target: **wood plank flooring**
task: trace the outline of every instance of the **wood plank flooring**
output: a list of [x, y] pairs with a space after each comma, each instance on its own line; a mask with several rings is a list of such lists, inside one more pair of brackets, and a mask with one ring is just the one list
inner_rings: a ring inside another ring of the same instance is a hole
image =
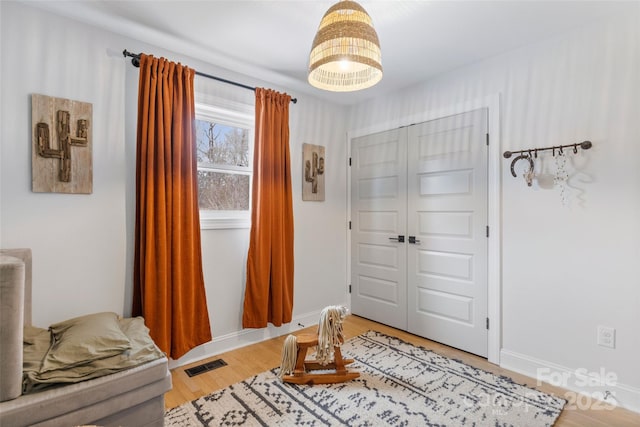
[[[189, 365], [172, 370], [173, 389], [165, 395], [165, 405], [167, 409], [172, 408], [280, 365], [281, 349], [286, 336], [282, 336], [235, 350]], [[351, 338], [372, 329], [429, 349], [439, 354], [460, 360], [472, 366], [500, 375], [508, 376], [518, 383], [563, 397], [568, 390], [546, 384], [537, 387], [535, 379], [499, 367], [489, 363], [486, 359], [455, 349], [443, 345], [357, 316], [352, 315], [347, 317], [343, 326], [345, 338]], [[621, 408], [611, 410], [581, 409], [574, 406], [570, 408], [565, 408], [554, 427], [623, 427], [640, 426], [640, 414]], [[228, 365], [193, 377], [188, 377], [184, 369], [204, 363], [221, 357]], [[314, 333], [316, 328], [315, 326], [303, 329], [295, 333]]]

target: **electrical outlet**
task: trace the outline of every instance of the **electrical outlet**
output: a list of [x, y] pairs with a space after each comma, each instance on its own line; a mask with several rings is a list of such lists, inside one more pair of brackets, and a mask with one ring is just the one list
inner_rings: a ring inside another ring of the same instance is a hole
[[615, 328], [608, 327], [600, 325], [598, 325], [597, 330], [597, 344], [604, 347], [615, 348]]

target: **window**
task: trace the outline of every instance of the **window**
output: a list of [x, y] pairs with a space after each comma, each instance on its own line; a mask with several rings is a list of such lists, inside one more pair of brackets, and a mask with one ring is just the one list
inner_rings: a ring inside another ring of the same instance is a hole
[[229, 228], [248, 228], [250, 224], [250, 212], [252, 169], [252, 154], [254, 121], [252, 107], [245, 105], [231, 105], [227, 102], [223, 107], [196, 103], [196, 135], [198, 170], [198, 199], [200, 211], [201, 228], [206, 229]]

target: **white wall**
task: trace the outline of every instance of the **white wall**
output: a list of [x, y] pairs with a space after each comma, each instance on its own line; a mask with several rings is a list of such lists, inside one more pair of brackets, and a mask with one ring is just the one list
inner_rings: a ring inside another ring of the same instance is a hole
[[[43, 326], [78, 315], [99, 311], [113, 311], [124, 315], [130, 314], [133, 248], [135, 164], [135, 125], [137, 110], [137, 70], [121, 54], [123, 49], [162, 55], [189, 65], [197, 70], [255, 85], [286, 91], [281, 88], [143, 43], [18, 3], [1, 2], [1, 101], [0, 247], [32, 247], [34, 260], [33, 319], [35, 324]], [[346, 303], [346, 184], [345, 107], [331, 105], [308, 96], [292, 93], [299, 101], [290, 107], [290, 140], [294, 189], [295, 241], [295, 273], [294, 322], [280, 328], [242, 331], [241, 316], [249, 229], [206, 230], [202, 233], [204, 272], [214, 342], [192, 351], [175, 363], [180, 364], [212, 353], [298, 328], [297, 322], [309, 325], [325, 305]], [[44, 194], [31, 192], [31, 143], [30, 96], [33, 92], [93, 103], [93, 195]], [[301, 202], [302, 143], [326, 145], [326, 202]], [[198, 77], [195, 84], [198, 91], [253, 105], [253, 92]]]
[[[640, 169], [636, 164], [640, 155], [640, 13], [606, 24], [600, 23], [448, 73], [397, 94], [368, 102], [351, 109], [349, 131], [369, 128], [380, 123], [398, 123], [422, 113], [500, 93], [502, 151], [551, 146], [591, 140], [595, 147], [571, 157], [571, 197], [569, 206], [562, 206], [556, 189], [527, 188], [522, 178], [514, 179], [509, 172], [510, 161], [501, 158], [502, 248], [502, 365], [536, 376], [536, 369], [551, 367], [560, 372], [570, 372], [582, 368], [596, 373], [602, 368], [618, 376], [616, 388], [609, 384], [604, 389], [615, 391], [622, 404], [640, 411], [640, 371], [637, 366], [640, 349], [640, 263]], [[616, 327], [616, 350], [596, 345], [596, 325]], [[545, 167], [554, 170], [552, 156], [544, 155]]]
[[[78, 30], [83, 27], [50, 17], [12, 3], [4, 2], [0, 6], [2, 10], [2, 77], [1, 172], [0, 195], [2, 215], [0, 226], [0, 242], [3, 247], [29, 247], [33, 249], [34, 264], [33, 320], [39, 325], [47, 326], [51, 323], [74, 315], [104, 310], [122, 312], [123, 297], [125, 290], [125, 216], [124, 193], [125, 177], [123, 100], [124, 96], [124, 77], [122, 60], [107, 56], [106, 46], [123, 42], [112, 35]], [[35, 93], [93, 103], [93, 195], [31, 193], [31, 109], [30, 96]]]

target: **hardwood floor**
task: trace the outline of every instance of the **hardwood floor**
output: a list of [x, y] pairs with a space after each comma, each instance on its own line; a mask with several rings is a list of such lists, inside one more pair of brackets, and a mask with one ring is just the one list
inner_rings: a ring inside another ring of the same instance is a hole
[[[283, 341], [287, 338], [283, 336], [224, 353], [212, 358], [172, 370], [173, 389], [165, 395], [165, 405], [167, 409], [177, 406], [250, 377], [264, 371], [279, 366]], [[482, 358], [363, 318], [351, 315], [344, 322], [344, 334], [347, 339], [361, 334], [369, 330], [374, 330], [397, 337], [412, 344], [422, 346], [442, 355], [457, 359], [475, 367], [500, 375], [508, 376], [518, 383], [563, 397], [568, 390], [546, 384], [536, 386], [536, 379], [497, 367]], [[640, 426], [640, 414], [621, 408], [616, 408], [611, 410], [579, 409], [575, 407], [565, 408], [555, 425], [557, 427], [613, 427]], [[184, 369], [219, 358], [223, 359], [228, 365], [190, 378]], [[313, 333], [316, 329], [315, 324], [313, 327], [302, 329], [296, 333]]]

